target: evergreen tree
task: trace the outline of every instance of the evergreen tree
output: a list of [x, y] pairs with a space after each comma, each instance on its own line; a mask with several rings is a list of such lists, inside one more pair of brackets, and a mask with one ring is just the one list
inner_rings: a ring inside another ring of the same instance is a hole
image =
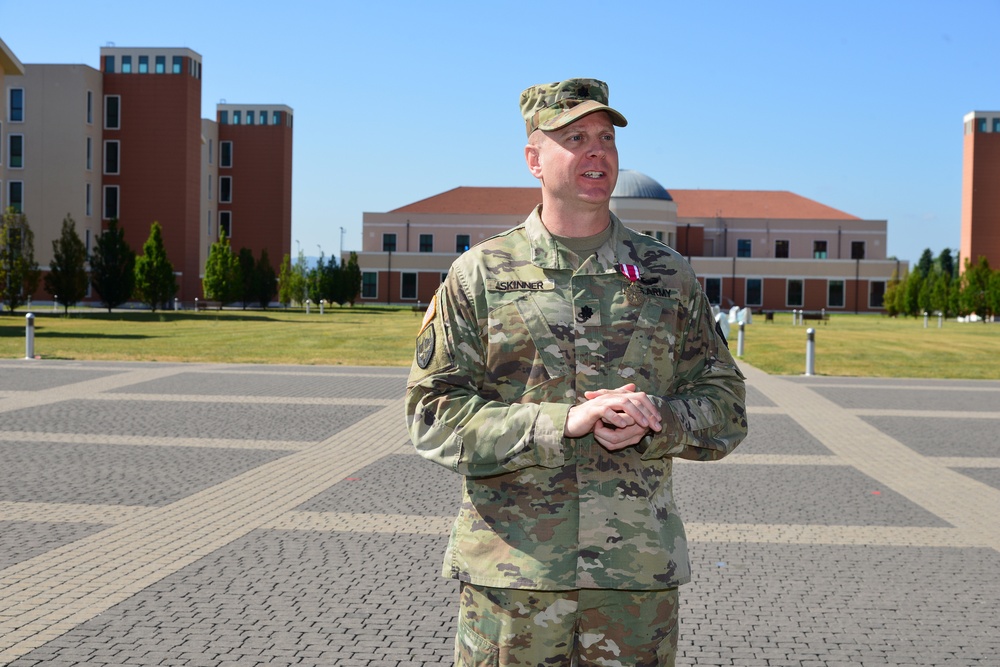
[[934, 265], [934, 260], [932, 251], [928, 248], [923, 251], [916, 268], [916, 272], [921, 278], [926, 279], [930, 274]]
[[295, 299], [295, 294], [293, 291], [293, 274], [289, 254], [285, 254], [280, 265], [278, 280], [278, 297], [280, 302], [287, 308]]
[[895, 317], [900, 313], [899, 302], [899, 294], [902, 290], [902, 283], [898, 274], [898, 270], [894, 269], [888, 282], [883, 297], [883, 306], [890, 317]]
[[75, 230], [75, 222], [68, 213], [62, 224], [61, 233], [59, 238], [52, 241], [53, 255], [49, 272], [44, 278], [45, 289], [59, 303], [64, 306], [64, 313], [68, 313], [68, 307], [77, 303], [86, 296], [88, 281], [86, 266], [87, 257], [85, 245]]
[[242, 276], [238, 259], [231, 251], [229, 239], [222, 233], [218, 241], [212, 244], [206, 263], [202, 287], [206, 299], [218, 301], [220, 311], [224, 304], [232, 302], [238, 299], [242, 285]]
[[918, 271], [910, 272], [904, 284], [903, 295], [903, 304], [901, 311], [906, 315], [918, 316], [920, 312], [919, 296], [922, 288], [925, 281]]
[[968, 260], [966, 260], [965, 270], [962, 274], [962, 284], [960, 297], [961, 309], [962, 314], [967, 315], [973, 313], [985, 319], [989, 311], [988, 302], [988, 294], [991, 271], [987, 259], [981, 256], [979, 262], [974, 265]]
[[167, 302], [177, 293], [177, 285], [172, 264], [167, 257], [162, 236], [162, 229], [159, 223], [154, 221], [151, 226], [150, 235], [143, 246], [143, 254], [137, 258], [135, 267], [136, 283], [136, 293], [139, 299], [154, 311], [159, 307], [165, 307]]
[[957, 264], [951, 254], [951, 250], [945, 247], [939, 255], [936, 262], [941, 272], [948, 277], [949, 282], [957, 277]]
[[245, 247], [240, 249], [238, 256], [238, 260], [241, 276], [239, 298], [242, 303], [242, 308], [245, 310], [250, 303], [256, 299], [257, 293], [257, 280], [256, 263], [251, 250]]
[[344, 300], [353, 306], [359, 295], [361, 290], [362, 273], [358, 261], [357, 253], [352, 251], [349, 256], [349, 259], [344, 269], [343, 286], [344, 284]]
[[995, 319], [1000, 313], [1000, 270], [992, 271], [988, 281], [987, 292], [987, 305], [990, 314]]
[[263, 309], [267, 309], [271, 302], [277, 294], [278, 290], [278, 281], [274, 270], [269, 260], [267, 248], [261, 250], [260, 256], [256, 264], [255, 271], [257, 279], [255, 283], [256, 292], [255, 299]]
[[124, 236], [124, 230], [120, 228], [117, 219], [111, 219], [107, 229], [97, 237], [94, 251], [90, 257], [91, 283], [100, 298], [103, 305], [110, 311], [131, 299], [135, 290], [135, 271], [136, 255], [126, 242]]
[[290, 282], [290, 288], [292, 291], [293, 299], [300, 302], [300, 305], [304, 305], [305, 300], [307, 299], [309, 270], [307, 261], [305, 257], [304, 252], [300, 250], [297, 258], [292, 268], [292, 279]]
[[3, 214], [0, 229], [0, 288], [1, 300], [11, 313], [28, 301], [37, 288], [40, 277], [39, 267], [35, 260], [33, 243], [34, 237], [26, 216], [10, 206]]

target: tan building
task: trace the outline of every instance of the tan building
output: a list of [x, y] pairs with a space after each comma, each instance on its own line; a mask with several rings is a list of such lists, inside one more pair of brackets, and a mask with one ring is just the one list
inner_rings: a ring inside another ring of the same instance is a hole
[[[688, 257], [713, 303], [725, 308], [748, 306], [760, 311], [802, 309], [812, 311], [881, 312], [883, 292], [894, 271], [905, 268], [907, 264], [886, 259], [887, 223], [883, 220], [865, 220], [786, 191], [667, 190], [653, 179], [636, 171], [622, 170], [611, 201], [611, 210], [630, 228], [658, 238]], [[385, 213], [365, 213], [363, 219], [363, 247], [358, 259], [363, 271], [362, 300], [383, 303], [427, 303], [455, 257], [469, 246], [522, 222], [541, 198], [539, 188], [460, 187]]]
[[992, 269], [1000, 269], [1000, 112], [974, 111], [964, 117], [961, 235], [959, 252], [963, 270], [966, 259], [975, 263], [984, 256]]

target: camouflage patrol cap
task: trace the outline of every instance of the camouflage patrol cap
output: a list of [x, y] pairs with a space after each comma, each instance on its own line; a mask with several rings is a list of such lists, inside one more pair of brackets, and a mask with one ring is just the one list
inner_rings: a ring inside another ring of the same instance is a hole
[[603, 111], [608, 113], [614, 125], [624, 127], [628, 122], [622, 114], [608, 106], [608, 87], [606, 83], [597, 79], [576, 78], [558, 82], [531, 86], [521, 93], [520, 102], [521, 111], [526, 123], [526, 129], [529, 137], [534, 130], [552, 131], [570, 124], [591, 113]]

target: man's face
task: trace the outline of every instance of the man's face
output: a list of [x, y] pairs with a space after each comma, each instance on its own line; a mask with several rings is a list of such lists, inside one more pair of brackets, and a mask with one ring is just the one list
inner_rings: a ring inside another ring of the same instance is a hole
[[565, 204], [575, 203], [593, 206], [607, 204], [616, 185], [618, 173], [618, 155], [615, 139], [615, 128], [606, 112], [597, 112], [588, 115], [570, 125], [551, 132], [535, 131], [526, 149], [526, 159], [530, 170], [542, 183], [543, 191]]

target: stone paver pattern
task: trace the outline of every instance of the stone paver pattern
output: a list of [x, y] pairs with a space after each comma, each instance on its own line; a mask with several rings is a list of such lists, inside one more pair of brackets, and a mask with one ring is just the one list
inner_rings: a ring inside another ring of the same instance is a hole
[[[401, 411], [406, 369], [0, 360], [0, 667], [134, 666], [381, 665], [450, 664], [458, 586], [438, 574], [462, 479], [417, 457], [407, 440]], [[837, 667], [849, 665], [1000, 665], [1000, 382], [769, 376], [746, 364], [751, 434], [732, 456], [713, 464], [677, 461], [675, 492], [690, 538], [695, 579], [683, 588], [679, 665]]]

